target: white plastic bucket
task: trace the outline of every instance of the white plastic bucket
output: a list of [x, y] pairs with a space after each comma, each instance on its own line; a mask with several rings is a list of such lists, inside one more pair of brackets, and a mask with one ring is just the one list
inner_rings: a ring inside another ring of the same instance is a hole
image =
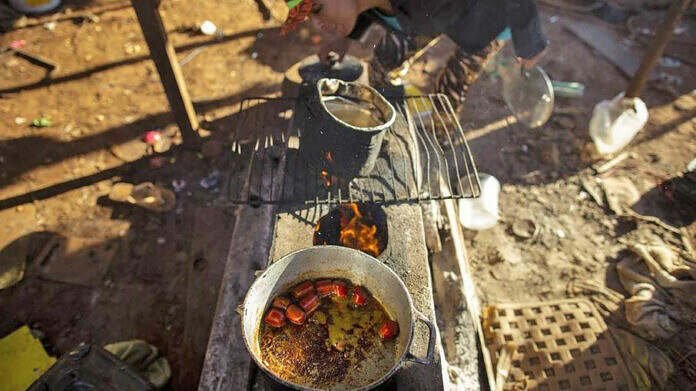
[[10, 5], [17, 10], [24, 13], [41, 13], [45, 12], [50, 11], [56, 8], [61, 4], [61, 0], [9, 0]]

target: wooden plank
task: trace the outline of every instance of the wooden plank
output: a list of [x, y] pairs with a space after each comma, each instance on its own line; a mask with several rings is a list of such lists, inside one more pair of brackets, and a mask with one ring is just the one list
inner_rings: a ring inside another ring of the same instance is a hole
[[[242, 303], [245, 295], [254, 278], [254, 271], [264, 269], [267, 260], [273, 231], [272, 222], [276, 207], [267, 205], [256, 208], [245, 206], [239, 207], [236, 219], [237, 223], [232, 238], [220, 289], [218, 300], [199, 386], [199, 390], [246, 390], [253, 367], [250, 356], [245, 348], [241, 331], [240, 316], [235, 310]], [[255, 224], [248, 224], [251, 220]]]
[[180, 345], [182, 361], [186, 363], [175, 376], [179, 376], [179, 384], [195, 385], [195, 377], [199, 374], [202, 367], [212, 323], [212, 315], [216, 305], [216, 301], [225, 267], [225, 263], [229, 242], [235, 222], [234, 218], [225, 207], [197, 207], [193, 212], [194, 223], [191, 231], [187, 232], [192, 242], [185, 261], [187, 274], [186, 283], [186, 302], [184, 322], [184, 332]]
[[183, 140], [187, 144], [195, 143], [198, 139], [196, 131], [200, 128], [173, 46], [166, 33], [158, 8], [160, 0], [130, 0], [134, 8], [152, 59], [156, 66], [171, 109], [181, 132]]
[[[479, 344], [482, 349], [483, 363], [487, 377], [488, 389], [495, 389], [495, 384], [493, 384], [494, 374], [491, 357], [485, 348], [485, 344], [480, 317], [481, 315], [481, 307], [480, 302], [476, 293], [476, 289], [467, 255], [463, 237], [462, 229], [459, 223], [458, 212], [457, 206], [454, 200], [445, 200], [443, 202], [449, 222], [452, 241], [460, 278], [462, 291], [471, 320], [476, 329]], [[482, 382], [482, 388], [486, 388]]]
[[642, 52], [637, 48], [632, 48], [622, 43], [623, 35], [618, 32], [611, 26], [597, 22], [593, 22], [576, 19], [566, 19], [564, 22], [565, 27], [588, 45], [595, 49], [612, 63], [620, 69], [627, 77], [631, 78], [639, 68]]
[[[277, 206], [273, 205], [263, 205], [258, 207], [240, 206], [236, 212], [236, 224], [233, 232], [219, 293], [214, 317], [198, 389], [202, 391], [215, 390], [246, 390], [254, 377], [255, 367], [242, 339], [240, 316], [236, 311], [242, 303], [247, 291], [254, 279], [254, 272], [265, 268], [269, 258]], [[284, 179], [286, 159], [284, 153], [276, 159], [270, 154], [262, 154], [264, 160], [255, 162], [267, 168], [270, 172], [261, 185], [261, 193], [266, 194], [272, 190], [275, 193], [280, 191]], [[291, 121], [275, 119], [279, 124], [272, 129], [282, 129], [292, 125]], [[250, 148], [245, 148], [245, 155], [238, 157], [241, 161], [250, 161], [250, 153], [256, 153]], [[260, 139], [264, 138], [263, 126], [256, 130], [256, 134]], [[247, 170], [242, 169], [237, 175], [247, 176]], [[230, 183], [245, 183], [245, 180], [239, 181], [234, 180]], [[249, 187], [249, 177], [244, 185]]]

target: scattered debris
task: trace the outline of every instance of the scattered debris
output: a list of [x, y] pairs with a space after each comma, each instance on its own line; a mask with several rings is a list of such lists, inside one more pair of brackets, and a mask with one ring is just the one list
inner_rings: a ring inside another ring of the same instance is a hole
[[599, 183], [601, 181], [597, 178], [593, 177], [582, 177], [581, 180], [581, 186], [592, 198], [600, 207], [604, 207], [605, 205], [601, 187]]
[[674, 106], [677, 110], [686, 112], [696, 110], [696, 90], [695, 90], [687, 94], [684, 94], [674, 101]]
[[592, 168], [594, 169], [595, 173], [600, 174], [606, 173], [628, 158], [633, 156], [628, 152], [622, 152], [620, 154], [605, 162], [595, 164]]
[[203, 178], [199, 181], [199, 185], [203, 188], [207, 190], [214, 190], [218, 187], [220, 183], [222, 178], [222, 174], [218, 170], [214, 170], [207, 176]]
[[21, 125], [26, 123], [27, 121], [27, 119], [23, 117], [15, 117], [14, 121], [16, 125]]
[[28, 326], [24, 325], [14, 331], [10, 334], [0, 340], [0, 376], [4, 390], [25, 390], [49, 368], [56, 362], [55, 358], [49, 356], [46, 352], [40, 340], [33, 336]]
[[[674, 371], [674, 366], [671, 360], [662, 351], [643, 339], [627, 331], [617, 328], [611, 328], [610, 332], [618, 347], [625, 357], [630, 359], [625, 361], [630, 372], [635, 382], [638, 383], [638, 389], [644, 390], [659, 389], [668, 389], [667, 384], [668, 379]], [[658, 384], [653, 388], [653, 380]]]
[[162, 137], [161, 132], [155, 130], [151, 130], [143, 133], [142, 140], [149, 146], [153, 146], [158, 143], [162, 141]]
[[628, 213], [627, 210], [640, 199], [640, 193], [630, 179], [625, 177], [610, 177], [602, 180], [601, 185], [606, 198], [608, 208], [617, 215], [624, 215]]
[[187, 183], [185, 180], [181, 179], [174, 179], [176, 180], [172, 180], [172, 186], [175, 192], [178, 193], [185, 189]]
[[579, 98], [584, 96], [585, 89], [585, 85], [578, 82], [567, 82], [557, 81], [553, 80], [552, 83], [553, 90], [556, 97], [573, 98]]
[[53, 124], [50, 118], [44, 117], [40, 117], [35, 119], [32, 121], [32, 127], [40, 128], [45, 127], [49, 127], [53, 125]]
[[200, 24], [199, 29], [200, 33], [204, 35], [210, 36], [215, 35], [218, 30], [217, 26], [211, 21], [207, 20], [206, 20]]
[[196, 48], [189, 53], [183, 58], [179, 61], [179, 65], [182, 67], [191, 61], [206, 49], [206, 46]]
[[133, 368], [144, 377], [158, 389], [165, 387], [171, 376], [171, 370], [168, 362], [166, 358], [160, 355], [159, 350], [154, 346], [142, 340], [131, 340], [127, 341], [117, 342], [105, 345], [104, 349], [117, 357]]
[[687, 172], [696, 171], [696, 159], [694, 159], [688, 163], [686, 167]]
[[110, 150], [113, 155], [125, 162], [133, 162], [143, 157], [147, 152], [147, 145], [143, 143], [140, 139], [133, 139], [126, 142], [119, 144], [111, 145]]
[[669, 338], [680, 330], [679, 322], [690, 323], [696, 322], [696, 312], [691, 306], [693, 298], [696, 293], [696, 270], [693, 266], [682, 263], [674, 253], [664, 244], [657, 244], [649, 246], [638, 244], [631, 244], [628, 248], [638, 257], [627, 257], [620, 261], [616, 266], [619, 278], [623, 287], [633, 296], [625, 301], [625, 311], [627, 320], [640, 335], [651, 340]]
[[676, 68], [681, 66], [681, 62], [677, 59], [671, 58], [672, 57], [663, 56], [659, 61], [660, 66], [661, 66], [669, 68]]
[[10, 43], [8, 46], [13, 49], [20, 49], [25, 46], [26, 42], [26, 40], [22, 39], [18, 40], [15, 40], [11, 42]]
[[524, 218], [526, 219], [518, 219], [514, 221], [511, 227], [511, 232], [516, 236], [523, 239], [531, 239], [537, 236], [539, 232], [539, 228], [533, 220]]
[[47, 22], [43, 24], [43, 26], [46, 30], [51, 31], [55, 31], [57, 24], [57, 23], [53, 21], [51, 22]]
[[29, 251], [29, 245], [27, 241], [19, 239], [21, 240], [16, 240], [4, 248], [0, 253], [0, 290], [6, 289], [12, 287], [23, 279], [25, 272], [27, 259]]
[[140, 44], [127, 42], [123, 45], [124, 51], [126, 54], [131, 55], [139, 54], [142, 50], [142, 46]]
[[167, 212], [172, 210], [176, 205], [176, 196], [172, 191], [153, 184], [149, 182], [146, 182], [136, 185], [121, 182], [114, 184], [108, 197], [113, 201], [129, 203], [157, 212]]

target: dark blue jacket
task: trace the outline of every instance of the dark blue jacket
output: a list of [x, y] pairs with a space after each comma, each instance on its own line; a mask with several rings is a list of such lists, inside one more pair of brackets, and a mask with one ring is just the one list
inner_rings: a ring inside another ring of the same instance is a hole
[[[424, 36], [433, 38], [441, 34], [446, 34], [465, 52], [474, 53], [483, 49], [501, 33], [506, 27], [510, 27], [516, 54], [524, 58], [531, 58], [545, 49], [548, 43], [542, 30], [535, 2], [531, 0], [390, 0], [397, 19], [402, 28], [402, 32], [411, 37]], [[381, 22], [374, 12], [366, 12], [360, 16], [350, 37], [357, 38], [366, 30], [370, 23]], [[382, 23], [386, 28], [390, 27]]]

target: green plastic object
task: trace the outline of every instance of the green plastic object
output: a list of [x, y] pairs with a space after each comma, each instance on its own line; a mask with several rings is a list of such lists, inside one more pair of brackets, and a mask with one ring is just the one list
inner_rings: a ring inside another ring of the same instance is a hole
[[302, 1], [303, 0], [289, 0], [291, 1], [287, 1], [286, 3], [289, 9], [292, 9], [298, 6]]
[[583, 96], [585, 89], [585, 85], [578, 82], [570, 82], [556, 81], [552, 81], [552, 85], [555, 96], [567, 98], [578, 98]]

